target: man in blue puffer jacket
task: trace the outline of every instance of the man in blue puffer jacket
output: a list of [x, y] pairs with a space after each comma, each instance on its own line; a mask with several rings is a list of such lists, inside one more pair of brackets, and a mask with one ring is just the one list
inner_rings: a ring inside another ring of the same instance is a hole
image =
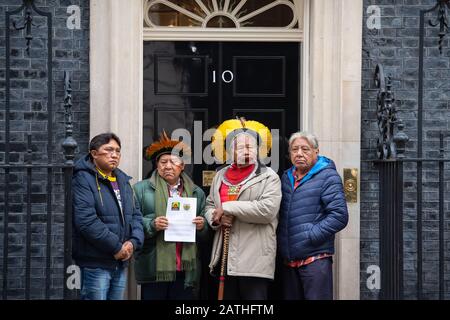
[[123, 298], [126, 282], [126, 268], [133, 252], [141, 248], [144, 238], [142, 216], [138, 205], [134, 198], [133, 190], [129, 182], [131, 178], [118, 168], [121, 154], [121, 144], [119, 139], [114, 133], [104, 133], [93, 138], [90, 143], [88, 155], [76, 162], [72, 181], [73, 201], [73, 257], [81, 271], [81, 299], [92, 300], [119, 300]]
[[348, 212], [341, 179], [332, 160], [319, 155], [318, 139], [312, 134], [305, 132], [296, 132], [289, 138], [289, 147], [290, 157], [293, 167], [285, 171], [282, 177], [282, 199], [280, 211], [280, 219], [277, 231], [278, 235], [278, 249], [283, 261], [282, 277], [283, 281], [283, 294], [285, 299], [290, 300], [306, 299], [311, 300], [329, 300], [333, 299], [332, 257], [334, 253], [334, 244], [335, 234], [346, 226], [348, 221]]

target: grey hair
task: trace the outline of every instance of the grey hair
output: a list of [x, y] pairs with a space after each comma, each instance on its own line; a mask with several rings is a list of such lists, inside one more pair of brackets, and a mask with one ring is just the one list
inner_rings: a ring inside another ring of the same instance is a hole
[[295, 140], [299, 138], [303, 138], [307, 140], [310, 145], [315, 149], [318, 149], [319, 146], [317, 137], [313, 134], [305, 131], [300, 131], [292, 134], [289, 139], [289, 151], [291, 148], [292, 144]]

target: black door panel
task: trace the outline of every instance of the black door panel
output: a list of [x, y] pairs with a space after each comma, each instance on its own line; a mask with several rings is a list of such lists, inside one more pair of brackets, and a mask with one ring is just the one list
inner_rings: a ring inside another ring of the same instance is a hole
[[171, 95], [194, 96], [208, 96], [208, 74], [209, 56], [180, 55], [168, 56], [155, 54], [154, 72], [155, 78], [154, 84], [155, 86], [154, 91], [155, 95]]
[[233, 97], [285, 97], [286, 92], [285, 88], [286, 68], [285, 56], [233, 56], [233, 68], [236, 80], [233, 83]]

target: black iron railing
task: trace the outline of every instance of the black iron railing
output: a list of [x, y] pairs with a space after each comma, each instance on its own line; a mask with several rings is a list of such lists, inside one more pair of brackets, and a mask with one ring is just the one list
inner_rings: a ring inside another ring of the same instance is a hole
[[416, 168], [416, 199], [415, 203], [416, 211], [416, 235], [417, 247], [415, 263], [417, 284], [416, 297], [419, 299], [423, 298], [423, 258], [424, 254], [423, 249], [424, 234], [423, 221], [423, 167], [427, 166], [438, 171], [438, 205], [436, 209], [438, 213], [438, 286], [432, 290], [438, 293], [439, 299], [445, 299], [445, 265], [446, 261], [445, 248], [445, 210], [444, 203], [446, 194], [445, 189], [445, 163], [450, 162], [450, 159], [445, 159], [444, 140], [444, 133], [440, 132], [439, 149], [439, 154], [438, 158], [405, 157], [405, 144], [409, 139], [403, 131], [404, 127], [397, 115], [390, 77], [385, 77], [382, 65], [377, 65], [375, 76], [375, 82], [379, 90], [377, 101], [378, 109], [377, 109], [379, 133], [377, 148], [378, 160], [373, 161], [379, 170], [379, 216], [380, 248], [381, 288], [380, 299], [404, 299], [404, 244], [405, 232], [403, 227], [405, 222], [404, 215], [404, 203], [405, 177], [411, 182], [410, 170], [407, 174], [404, 166], [408, 164], [414, 164]]
[[[52, 250], [55, 235], [52, 229], [54, 225], [53, 196], [54, 192], [53, 187], [55, 183], [52, 178], [59, 172], [64, 174], [64, 230], [64, 275], [60, 275], [65, 281], [67, 276], [67, 266], [71, 265], [71, 179], [73, 168], [74, 153], [77, 145], [72, 136], [72, 114], [71, 89], [69, 75], [65, 73], [65, 85], [66, 95], [64, 103], [66, 119], [66, 139], [62, 145], [65, 159], [65, 163], [54, 163], [52, 153], [55, 148], [53, 141], [54, 134], [53, 121], [53, 78], [52, 14], [38, 9], [35, 5], [33, 0], [23, 0], [22, 6], [14, 10], [6, 11], [6, 28], [5, 105], [5, 136], [4, 149], [5, 153], [4, 162], [0, 164], [0, 173], [4, 173], [3, 255], [1, 271], [2, 275], [2, 299], [8, 299], [9, 281], [10, 235], [9, 231], [11, 215], [10, 209], [11, 205], [10, 198], [15, 193], [10, 191], [12, 173], [19, 173], [24, 176], [24, 183], [27, 187], [24, 191], [25, 199], [25, 247], [24, 298], [30, 299], [32, 277], [33, 217], [32, 207], [34, 203], [33, 182], [33, 176], [37, 175], [36, 171], [46, 172], [46, 180], [41, 183], [46, 185], [45, 224], [46, 245], [45, 256], [45, 288], [41, 288], [45, 291], [44, 299], [50, 299], [52, 289], [52, 276], [54, 265]], [[11, 130], [10, 126], [11, 112], [11, 103], [10, 99], [11, 89], [11, 54], [10, 35], [11, 29], [20, 30], [25, 30], [26, 52], [29, 54], [33, 38], [33, 16], [41, 16], [46, 18], [47, 24], [47, 104], [47, 138], [46, 163], [34, 163], [33, 158], [33, 137], [32, 133], [27, 133], [26, 153], [23, 162], [11, 161]], [[64, 280], [64, 298], [71, 298], [73, 291], [69, 291]], [[11, 21], [13, 16], [23, 12], [23, 20]]]
[[[432, 227], [431, 231], [438, 234], [437, 239], [432, 240], [438, 244], [433, 250], [438, 251], [437, 257], [432, 257], [431, 261], [438, 264], [437, 284], [430, 290], [438, 293], [439, 300], [446, 298], [445, 276], [445, 269], [446, 263], [445, 244], [446, 222], [445, 218], [446, 184], [445, 165], [450, 159], [445, 159], [444, 136], [448, 132], [441, 132], [439, 139], [439, 152], [436, 158], [424, 158], [423, 153], [423, 147], [424, 63], [425, 18], [427, 14], [437, 13], [436, 18], [428, 20], [428, 25], [432, 27], [439, 27], [437, 46], [441, 55], [445, 37], [448, 32], [448, 14], [450, 7], [450, 0], [437, 0], [436, 5], [429, 9], [420, 11], [418, 94], [417, 135], [417, 158], [405, 157], [405, 145], [408, 140], [402, 122], [398, 119], [394, 96], [392, 89], [391, 78], [384, 75], [382, 66], [378, 65], [375, 71], [375, 82], [379, 91], [377, 99], [377, 112], [379, 132], [377, 147], [377, 154], [378, 160], [374, 161], [379, 170], [379, 199], [381, 286], [380, 299], [401, 299], [405, 297], [404, 284], [405, 250], [404, 241], [408, 231], [408, 242], [411, 238], [411, 230], [405, 231], [404, 227], [409, 222], [415, 223], [416, 251], [407, 253], [413, 253], [416, 276], [416, 299], [424, 299], [424, 257], [430, 254], [429, 250], [425, 251], [424, 246], [425, 233], [430, 231], [430, 227], [424, 228], [424, 224], [430, 218], [424, 219], [425, 209], [437, 213], [437, 227]], [[429, 183], [424, 184], [424, 173], [437, 172], [438, 183], [433, 187], [437, 190], [437, 205], [423, 197]], [[406, 183], [414, 187], [415, 182], [415, 197], [406, 201], [404, 197]], [[415, 217], [411, 218], [411, 211], [415, 211]], [[405, 211], [409, 216], [409, 221], [405, 217]], [[408, 204], [408, 211], [405, 210], [405, 204]]]

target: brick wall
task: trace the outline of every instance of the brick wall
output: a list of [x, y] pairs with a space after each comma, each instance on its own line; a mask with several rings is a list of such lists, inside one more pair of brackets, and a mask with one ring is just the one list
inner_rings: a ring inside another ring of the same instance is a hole
[[[61, 143], [64, 139], [64, 110], [63, 106], [64, 90], [64, 71], [69, 71], [72, 77], [74, 124], [74, 136], [79, 146], [79, 153], [86, 153], [89, 136], [89, 0], [37, 0], [35, 3], [39, 10], [52, 13], [53, 31], [53, 124], [52, 163], [62, 163], [63, 159]], [[11, 146], [10, 163], [19, 164], [25, 161], [27, 134], [32, 133], [33, 163], [47, 163], [47, 74], [47, 20], [34, 12], [32, 32], [34, 38], [31, 42], [30, 54], [26, 54], [26, 42], [23, 31], [10, 30], [11, 55], [10, 134]], [[64, 213], [63, 209], [64, 191], [62, 174], [56, 169], [52, 175], [52, 195], [47, 195], [47, 171], [33, 169], [32, 173], [31, 220], [31, 298], [44, 298], [47, 232], [47, 196], [52, 198], [52, 214], [51, 285], [50, 298], [62, 298], [63, 274], [63, 225]], [[23, 299], [25, 295], [26, 207], [26, 193], [27, 179], [23, 170], [13, 170], [10, 175], [8, 268], [8, 299]], [[6, 40], [5, 13], [21, 6], [22, 0], [2, 0], [0, 4], [0, 163], [5, 162], [5, 70]], [[4, 222], [4, 171], [0, 169], [0, 269], [4, 264], [3, 258]], [[68, 13], [67, 8], [72, 5], [80, 7], [81, 29], [69, 29], [66, 22], [73, 12]], [[0, 298], [3, 293], [3, 269], [0, 270]], [[20, 15], [12, 17], [12, 21], [20, 21]]]
[[[405, 131], [410, 139], [407, 145], [406, 157], [417, 157], [417, 120], [419, 41], [419, 10], [430, 9], [436, 4], [436, 0], [364, 0], [363, 38], [362, 121], [363, 132], [361, 137], [362, 159], [374, 159], [376, 155], [376, 143], [378, 132], [376, 113], [376, 98], [377, 92], [373, 79], [376, 63], [384, 64], [386, 74], [393, 77], [393, 88], [400, 117], [405, 124]], [[439, 135], [442, 130], [448, 138], [450, 122], [449, 104], [450, 92], [450, 53], [448, 35], [443, 44], [443, 54], [439, 55], [438, 44], [438, 28], [431, 28], [427, 22], [425, 31], [424, 72], [423, 157], [437, 157], [439, 149]], [[368, 265], [379, 265], [379, 234], [378, 211], [379, 205], [378, 192], [380, 187], [378, 183], [378, 170], [369, 162], [363, 162], [361, 168], [361, 299], [378, 299], [379, 290], [368, 290], [366, 283], [368, 276], [366, 272]], [[423, 177], [423, 263], [424, 299], [438, 299], [438, 176], [437, 165], [425, 165]], [[414, 164], [405, 164], [404, 202], [404, 276], [405, 298], [416, 299], [417, 268], [416, 199], [417, 201], [416, 168]], [[381, 13], [381, 28], [370, 30], [366, 24], [369, 17], [368, 8], [373, 5], [379, 6]], [[446, 220], [445, 247], [448, 253], [448, 220]], [[449, 139], [446, 139], [445, 148], [450, 151]], [[446, 196], [445, 210], [449, 209], [448, 201], [450, 197]], [[448, 275], [449, 258], [447, 253], [446, 266]], [[448, 194], [448, 176], [444, 193]], [[436, 19], [436, 12], [428, 18]], [[447, 279], [446, 292], [450, 290]], [[447, 212], [446, 219], [450, 217]]]

